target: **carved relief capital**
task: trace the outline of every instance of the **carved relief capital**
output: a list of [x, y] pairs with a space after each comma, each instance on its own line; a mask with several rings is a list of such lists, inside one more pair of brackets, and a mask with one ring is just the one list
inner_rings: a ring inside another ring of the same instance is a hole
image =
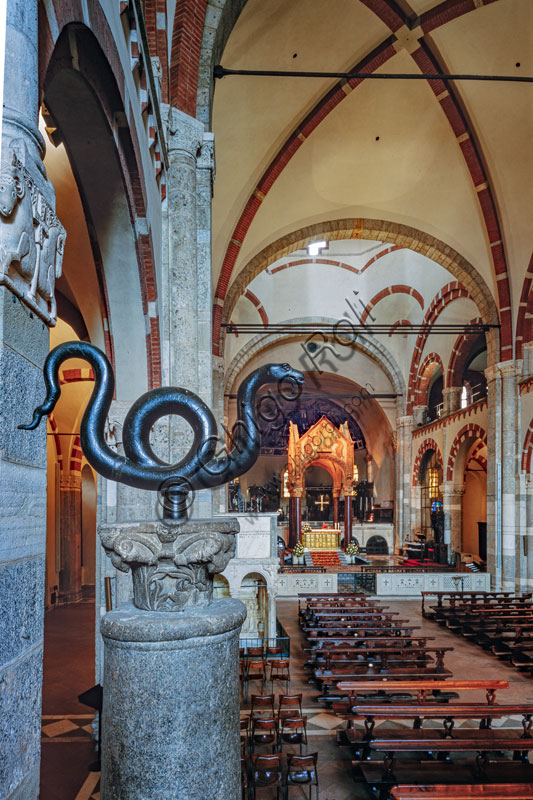
[[137, 608], [155, 611], [180, 611], [188, 607], [210, 605], [213, 594], [213, 576], [224, 571], [230, 561], [235, 555], [235, 534], [240, 530], [237, 520], [229, 518], [210, 520], [155, 521], [101, 525], [98, 532], [103, 546], [115, 567], [123, 572], [132, 571], [134, 604]]

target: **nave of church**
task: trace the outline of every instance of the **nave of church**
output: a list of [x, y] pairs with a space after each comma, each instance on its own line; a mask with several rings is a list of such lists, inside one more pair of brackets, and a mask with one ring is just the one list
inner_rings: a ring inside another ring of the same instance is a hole
[[[160, 800], [237, 800], [243, 794], [269, 797], [269, 787], [253, 786], [256, 756], [275, 755], [269, 743], [254, 748], [252, 694], [286, 659], [308, 733], [307, 753], [317, 752], [320, 797], [413, 800], [396, 793], [388, 750], [359, 737], [373, 725], [342, 688], [338, 707], [317, 698], [335, 687], [334, 670], [372, 682], [508, 680], [498, 704], [520, 707], [507, 718], [529, 738], [530, 649], [533, 645], [533, 287], [532, 0], [98, 0], [9, 0], [0, 12], [1, 116], [0, 218], [0, 800]], [[507, 798], [533, 797], [533, 785], [525, 749], [489, 746], [488, 718], [441, 716], [434, 729], [460, 742], [453, 730], [477, 730], [462, 753], [406, 744], [420, 726], [411, 707], [394, 723], [402, 733], [392, 763], [421, 786], [428, 752], [439, 765], [443, 796], [460, 798], [475, 785], [499, 783], [489, 762], [504, 754]], [[278, 687], [272, 713], [283, 760], [282, 785], [289, 773]], [[471, 687], [437, 696], [439, 703], [480, 704], [482, 697]], [[394, 701], [415, 704], [421, 697], [411, 684]], [[457, 794], [445, 771], [460, 760]], [[384, 761], [386, 781], [365, 767]], [[281, 785], [290, 800], [308, 787]], [[244, 748], [238, 718], [249, 718]]]

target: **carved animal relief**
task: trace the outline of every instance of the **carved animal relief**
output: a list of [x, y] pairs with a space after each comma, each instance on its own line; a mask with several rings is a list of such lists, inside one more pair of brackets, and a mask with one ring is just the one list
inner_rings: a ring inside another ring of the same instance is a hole
[[11, 159], [2, 166], [0, 173], [0, 285], [5, 285], [31, 309], [37, 316], [50, 325], [55, 325], [57, 318], [55, 295], [55, 281], [61, 274], [66, 232], [49, 204], [16, 154], [11, 151]]

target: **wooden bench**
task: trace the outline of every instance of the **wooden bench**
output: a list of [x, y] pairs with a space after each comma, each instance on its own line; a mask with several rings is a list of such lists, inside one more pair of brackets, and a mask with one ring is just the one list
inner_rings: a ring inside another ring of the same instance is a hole
[[531, 800], [533, 796], [533, 783], [521, 783], [519, 784], [504, 784], [500, 785], [482, 784], [464, 786], [460, 785], [401, 785], [393, 787], [390, 794], [393, 800]]
[[[355, 649], [335, 650], [321, 650], [315, 653], [314, 663], [318, 666], [323, 665], [325, 669], [330, 669], [333, 663], [337, 666], [362, 663], [366, 660], [379, 661], [383, 666], [397, 659], [407, 659], [417, 662], [428, 662], [435, 654], [435, 667], [444, 667], [443, 659], [446, 652], [453, 651], [453, 647], [394, 647], [363, 647]], [[341, 658], [334, 658], [341, 655]]]
[[428, 760], [416, 763], [395, 763], [393, 775], [384, 775], [384, 762], [367, 762], [363, 764], [352, 762], [354, 769], [359, 769], [367, 783], [378, 795], [379, 800], [385, 800], [389, 797], [394, 786], [405, 784], [432, 785], [462, 785], [466, 788], [474, 785], [522, 783], [526, 784], [533, 781], [533, 765], [519, 761], [505, 761], [485, 762], [482, 772], [476, 762], [451, 762]]
[[426, 590], [421, 592], [422, 606], [421, 610], [424, 617], [430, 618], [432, 615], [425, 607], [426, 598], [431, 597], [437, 597], [437, 607], [442, 607], [443, 598], [449, 598], [453, 601], [459, 598], [469, 598], [472, 600], [479, 598], [500, 597], [504, 598], [515, 594], [510, 591], [498, 592], [476, 591], [430, 591]]
[[[487, 702], [490, 706], [495, 703], [497, 691], [508, 689], [510, 684], [504, 680], [489, 680], [473, 681], [459, 680], [412, 681], [406, 680], [396, 681], [387, 688], [387, 677], [379, 676], [383, 682], [378, 687], [385, 691], [394, 691], [403, 690], [415, 693], [419, 703], [425, 703], [429, 692], [433, 692], [437, 690], [452, 691], [485, 691]], [[364, 693], [377, 688], [373, 681], [358, 680], [338, 683], [338, 689], [346, 693], [352, 698], [357, 699], [358, 694]]]

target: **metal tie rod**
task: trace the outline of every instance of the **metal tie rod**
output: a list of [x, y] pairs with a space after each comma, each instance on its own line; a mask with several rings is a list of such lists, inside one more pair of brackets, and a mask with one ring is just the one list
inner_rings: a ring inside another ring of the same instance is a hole
[[425, 80], [456, 81], [485, 81], [500, 82], [533, 83], [533, 77], [529, 76], [494, 75], [456, 74], [438, 73], [397, 73], [335, 72], [291, 71], [240, 69], [228, 69], [220, 65], [215, 65], [213, 73], [215, 78], [220, 78], [235, 76], [314, 78], [322, 78], [353, 80]]

